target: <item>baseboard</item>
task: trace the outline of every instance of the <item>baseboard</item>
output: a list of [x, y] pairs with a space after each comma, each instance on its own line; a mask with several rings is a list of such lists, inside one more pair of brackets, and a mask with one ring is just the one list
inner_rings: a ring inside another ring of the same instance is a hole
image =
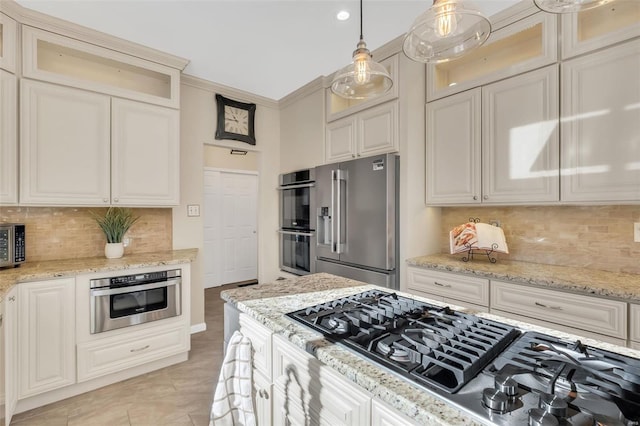
[[201, 332], [206, 331], [207, 327], [205, 322], [202, 323], [191, 325], [190, 333], [193, 334]]

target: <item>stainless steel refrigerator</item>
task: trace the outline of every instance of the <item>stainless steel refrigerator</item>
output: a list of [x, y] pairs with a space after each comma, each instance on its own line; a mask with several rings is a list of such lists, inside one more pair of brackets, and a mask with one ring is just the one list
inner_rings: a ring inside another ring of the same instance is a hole
[[316, 237], [316, 272], [326, 272], [394, 289], [399, 289], [397, 261], [399, 256], [398, 232], [399, 157], [391, 154], [380, 155], [316, 167]]

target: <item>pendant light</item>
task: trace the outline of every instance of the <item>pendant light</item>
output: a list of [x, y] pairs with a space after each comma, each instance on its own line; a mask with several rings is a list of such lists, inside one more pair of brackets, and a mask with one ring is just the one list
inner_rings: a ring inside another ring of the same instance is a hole
[[417, 18], [404, 38], [403, 51], [410, 59], [420, 62], [444, 62], [458, 57], [483, 44], [487, 39], [491, 31], [491, 25], [488, 19], [478, 11], [467, 8], [459, 0], [434, 0], [432, 7]]
[[552, 13], [572, 13], [579, 12], [597, 7], [608, 3], [614, 0], [534, 0], [535, 5], [541, 10]]
[[331, 85], [332, 92], [339, 96], [349, 99], [367, 99], [381, 95], [388, 91], [392, 86], [393, 82], [385, 67], [373, 60], [370, 52], [367, 48], [363, 39], [362, 22], [362, 0], [360, 0], [360, 38], [355, 51], [353, 53], [353, 62], [345, 67], [339, 70], [335, 75]]

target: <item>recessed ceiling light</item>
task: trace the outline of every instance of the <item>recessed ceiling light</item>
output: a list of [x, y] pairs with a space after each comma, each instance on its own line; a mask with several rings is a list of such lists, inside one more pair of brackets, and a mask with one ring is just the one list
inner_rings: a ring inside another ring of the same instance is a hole
[[336, 18], [341, 21], [344, 21], [350, 18], [350, 14], [348, 11], [344, 10], [337, 12]]

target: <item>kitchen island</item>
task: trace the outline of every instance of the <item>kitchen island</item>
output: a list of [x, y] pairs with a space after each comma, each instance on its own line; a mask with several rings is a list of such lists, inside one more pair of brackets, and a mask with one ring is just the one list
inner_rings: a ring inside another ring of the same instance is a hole
[[[294, 347], [318, 360], [350, 385], [354, 384], [372, 397], [372, 406], [379, 402], [406, 420], [425, 425], [473, 425], [482, 424], [473, 420], [470, 416], [421, 388], [408, 382], [339, 345], [329, 342], [319, 334], [293, 321], [284, 315], [302, 308], [349, 295], [381, 288], [328, 274], [314, 274], [294, 279], [289, 279], [245, 288], [222, 291], [222, 298], [230, 305], [264, 327], [265, 333], [272, 333], [273, 341], [284, 339]], [[572, 335], [480, 312], [478, 316], [512, 325], [524, 330], [535, 330], [562, 338], [574, 340], [578, 338], [585, 344], [640, 358], [640, 352], [590, 339]], [[444, 303], [398, 292], [399, 294], [440, 306]], [[448, 305], [455, 310], [465, 310], [461, 307]], [[375, 422], [375, 415], [371, 414], [369, 422]], [[279, 409], [274, 402], [273, 411]], [[275, 370], [272, 381], [276, 381]], [[369, 424], [364, 421], [357, 424]], [[274, 368], [278, 363], [274, 360]]]

